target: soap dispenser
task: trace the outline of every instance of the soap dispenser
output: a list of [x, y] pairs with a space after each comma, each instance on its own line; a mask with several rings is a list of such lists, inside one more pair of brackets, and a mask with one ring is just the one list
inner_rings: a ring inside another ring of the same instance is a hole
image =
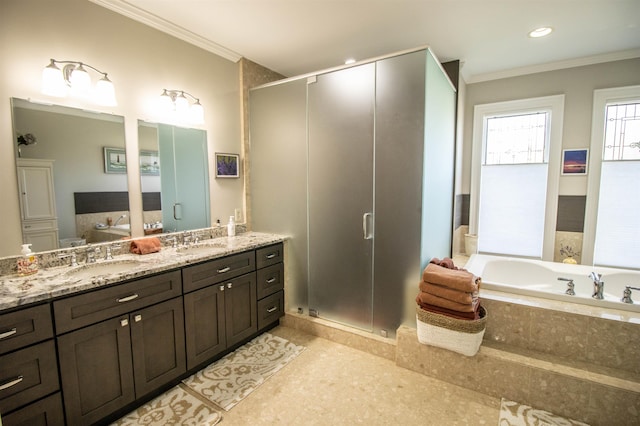
[[18, 258], [17, 265], [18, 275], [23, 276], [30, 275], [38, 272], [38, 259], [36, 255], [32, 253], [30, 248], [32, 244], [22, 244], [22, 248], [21, 250], [22, 256]]
[[235, 225], [235, 221], [234, 216], [230, 216], [229, 219], [228, 225], [227, 226], [228, 236], [231, 237], [235, 236], [236, 232]]

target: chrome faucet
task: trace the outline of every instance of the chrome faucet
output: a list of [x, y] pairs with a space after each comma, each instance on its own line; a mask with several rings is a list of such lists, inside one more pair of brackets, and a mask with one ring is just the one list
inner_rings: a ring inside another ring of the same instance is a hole
[[557, 280], [567, 282], [567, 289], [565, 292], [565, 294], [572, 296], [576, 295], [575, 294], [575, 289], [574, 291], [575, 285], [572, 279], [559, 277]]
[[77, 256], [75, 251], [73, 251], [67, 254], [60, 254], [57, 256], [61, 259], [63, 259], [69, 257], [70, 259], [70, 265], [71, 267], [75, 267], [78, 266], [77, 260]]
[[100, 254], [100, 247], [96, 247], [94, 248], [89, 245], [88, 244], [86, 251], [86, 263], [95, 263], [96, 261], [96, 254]]
[[126, 218], [126, 214], [122, 214], [115, 222], [112, 226], [114, 227], [118, 225], [118, 224], [122, 219]]
[[593, 281], [594, 286], [594, 290], [592, 296], [592, 298], [596, 299], [601, 300], [603, 299], [604, 281], [601, 281], [602, 274], [597, 274], [593, 271], [589, 276]]
[[183, 246], [189, 246], [192, 241], [193, 238], [189, 231], [184, 231], [182, 240]]
[[632, 290], [640, 290], [640, 288], [639, 287], [625, 286], [625, 290], [623, 292], [623, 297], [621, 298], [621, 302], [625, 303], [632, 304], [634, 303], [631, 297], [632, 293]]

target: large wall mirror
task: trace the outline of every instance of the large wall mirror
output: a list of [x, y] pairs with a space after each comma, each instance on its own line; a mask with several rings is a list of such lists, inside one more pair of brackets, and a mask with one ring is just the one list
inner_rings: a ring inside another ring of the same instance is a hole
[[140, 150], [140, 170], [145, 229], [146, 234], [160, 232], [173, 232], [210, 227], [209, 179], [206, 131], [199, 129], [188, 128], [165, 124], [139, 121], [138, 130], [138, 138]]
[[12, 108], [21, 209], [22, 218], [23, 239], [33, 244], [33, 250], [41, 251], [80, 245], [87, 243], [114, 240], [129, 236], [129, 206], [126, 169], [124, 117], [55, 105], [39, 104], [20, 99], [12, 98]]

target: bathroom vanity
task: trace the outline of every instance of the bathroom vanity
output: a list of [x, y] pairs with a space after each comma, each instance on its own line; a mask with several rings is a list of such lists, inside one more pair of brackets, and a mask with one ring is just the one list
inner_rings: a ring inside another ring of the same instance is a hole
[[160, 252], [143, 256], [124, 255], [90, 264], [44, 270], [32, 277], [5, 276], [0, 278], [0, 411], [4, 426], [26, 422], [53, 425], [65, 424], [91, 424], [111, 421], [148, 400], [274, 325], [284, 313], [284, 290], [283, 237], [249, 232], [232, 238], [216, 238], [193, 245], [174, 248], [166, 247]]

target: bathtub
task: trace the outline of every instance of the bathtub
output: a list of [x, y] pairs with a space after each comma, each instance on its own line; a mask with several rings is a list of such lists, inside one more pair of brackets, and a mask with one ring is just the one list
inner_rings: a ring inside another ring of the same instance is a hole
[[[632, 298], [635, 302], [631, 304], [621, 302], [625, 286], [640, 287], [640, 272], [631, 270], [568, 264], [481, 254], [473, 254], [465, 265], [465, 269], [482, 278], [481, 293], [483, 289], [512, 293], [561, 301], [566, 301], [586, 305], [623, 310], [633, 312], [640, 312], [640, 291], [633, 291]], [[593, 282], [589, 276], [593, 271], [602, 275], [601, 279], [604, 283], [603, 300], [592, 299], [593, 289]], [[558, 280], [558, 278], [573, 279], [575, 295], [571, 296], [566, 294], [567, 282]]]

